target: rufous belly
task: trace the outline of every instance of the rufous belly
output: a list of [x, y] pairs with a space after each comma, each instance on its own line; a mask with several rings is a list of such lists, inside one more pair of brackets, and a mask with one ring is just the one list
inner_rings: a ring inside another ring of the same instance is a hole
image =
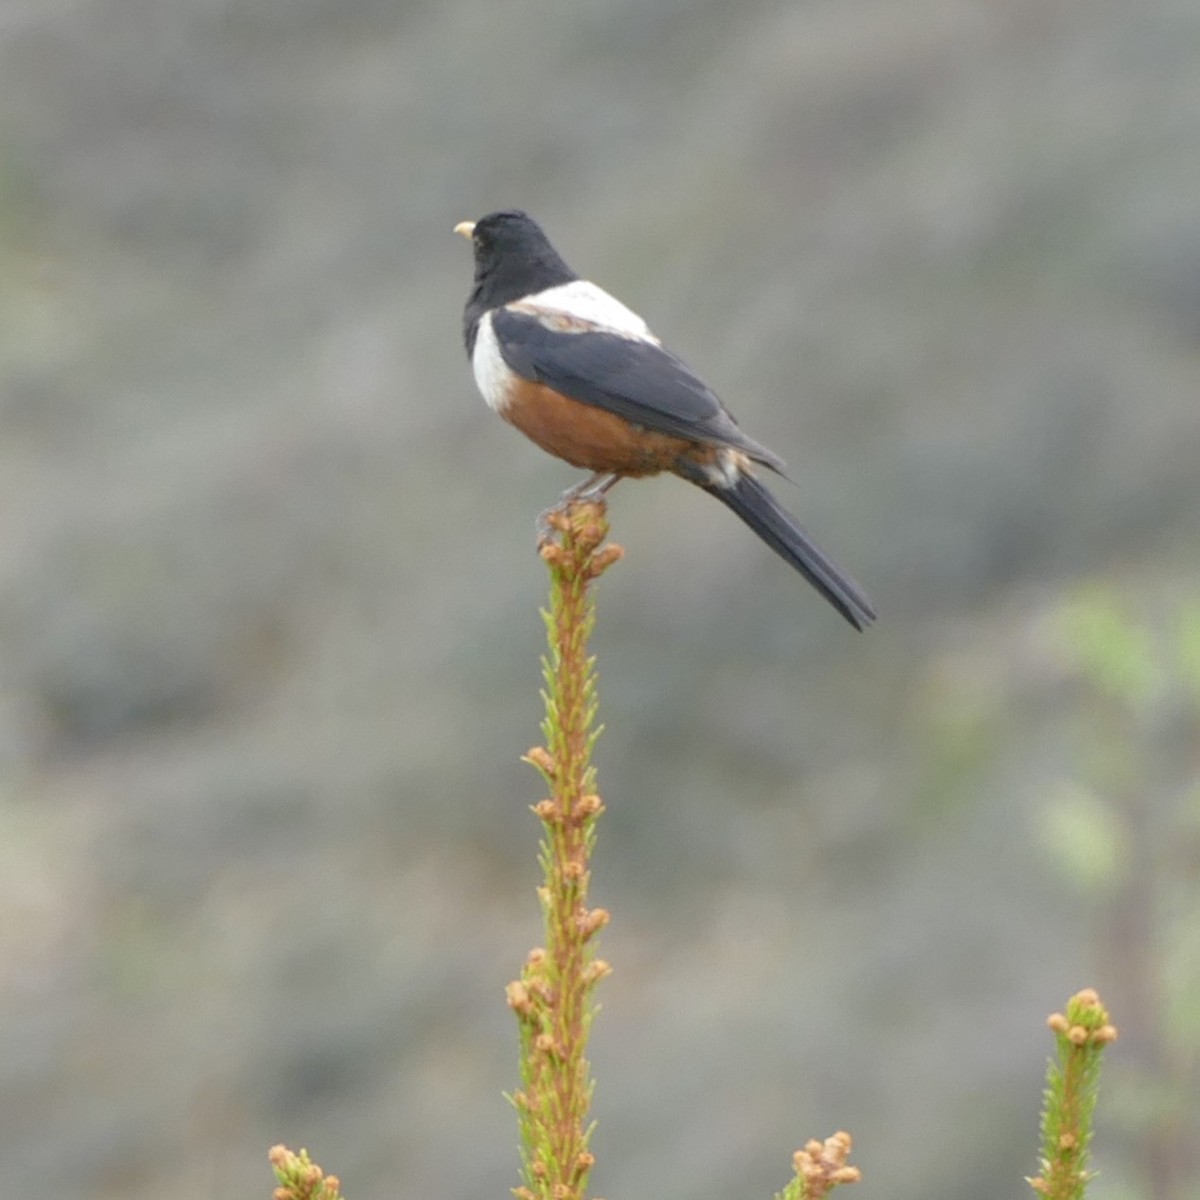
[[603, 409], [566, 397], [547, 386], [519, 379], [508, 390], [505, 404], [499, 411], [503, 417], [543, 449], [577, 467], [591, 471], [631, 476], [645, 476], [672, 469], [681, 457], [705, 464], [717, 456], [717, 447], [645, 429]]

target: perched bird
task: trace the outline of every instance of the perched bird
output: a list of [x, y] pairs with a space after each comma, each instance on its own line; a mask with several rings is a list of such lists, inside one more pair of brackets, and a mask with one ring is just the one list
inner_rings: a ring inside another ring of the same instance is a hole
[[464, 310], [464, 337], [476, 384], [490, 407], [544, 450], [593, 474], [563, 498], [600, 498], [620, 477], [672, 472], [718, 498], [817, 589], [856, 629], [863, 629], [877, 614], [861, 589], [823, 553], [752, 472], [755, 463], [782, 474], [783, 460], [742, 432], [715, 393], [653, 335], [640, 315], [566, 265], [535, 220], [520, 211], [499, 211], [454, 228], [474, 243], [474, 285]]

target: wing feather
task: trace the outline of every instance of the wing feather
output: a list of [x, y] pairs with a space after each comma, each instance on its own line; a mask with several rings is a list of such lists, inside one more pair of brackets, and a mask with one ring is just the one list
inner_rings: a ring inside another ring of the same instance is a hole
[[633, 336], [556, 309], [539, 312], [535, 304], [523, 303], [493, 310], [492, 325], [502, 358], [508, 367], [522, 377], [550, 387], [581, 402], [599, 407], [644, 428], [709, 444], [733, 447], [778, 470], [782, 460], [741, 432], [714, 392], [679, 358], [650, 337]]

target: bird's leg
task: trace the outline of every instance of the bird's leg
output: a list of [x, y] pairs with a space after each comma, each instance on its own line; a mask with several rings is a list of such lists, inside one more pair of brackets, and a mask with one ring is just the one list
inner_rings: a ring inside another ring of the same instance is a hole
[[556, 514], [562, 512], [577, 501], [590, 501], [602, 499], [621, 477], [617, 473], [597, 472], [563, 492], [557, 504], [541, 512], [536, 521], [537, 543], [540, 547], [554, 537], [554, 528], [550, 518]]
[[597, 472], [581, 483], [566, 491], [560, 501], [560, 507], [575, 501], [589, 501], [601, 499], [621, 477], [618, 473]]

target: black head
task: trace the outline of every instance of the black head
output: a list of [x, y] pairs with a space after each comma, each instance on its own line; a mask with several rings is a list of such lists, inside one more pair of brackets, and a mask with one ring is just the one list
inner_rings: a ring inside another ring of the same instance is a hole
[[475, 259], [475, 286], [468, 304], [468, 320], [489, 309], [578, 278], [553, 247], [538, 224], [523, 211], [509, 210], [490, 213], [474, 223], [464, 222], [455, 229], [472, 239]]
[[560, 275], [565, 272], [572, 278], [576, 278], [555, 250], [539, 225], [527, 214], [517, 209], [492, 212], [475, 222], [470, 234], [474, 247], [477, 272], [485, 272], [507, 263], [522, 262], [531, 267], [546, 267]]

